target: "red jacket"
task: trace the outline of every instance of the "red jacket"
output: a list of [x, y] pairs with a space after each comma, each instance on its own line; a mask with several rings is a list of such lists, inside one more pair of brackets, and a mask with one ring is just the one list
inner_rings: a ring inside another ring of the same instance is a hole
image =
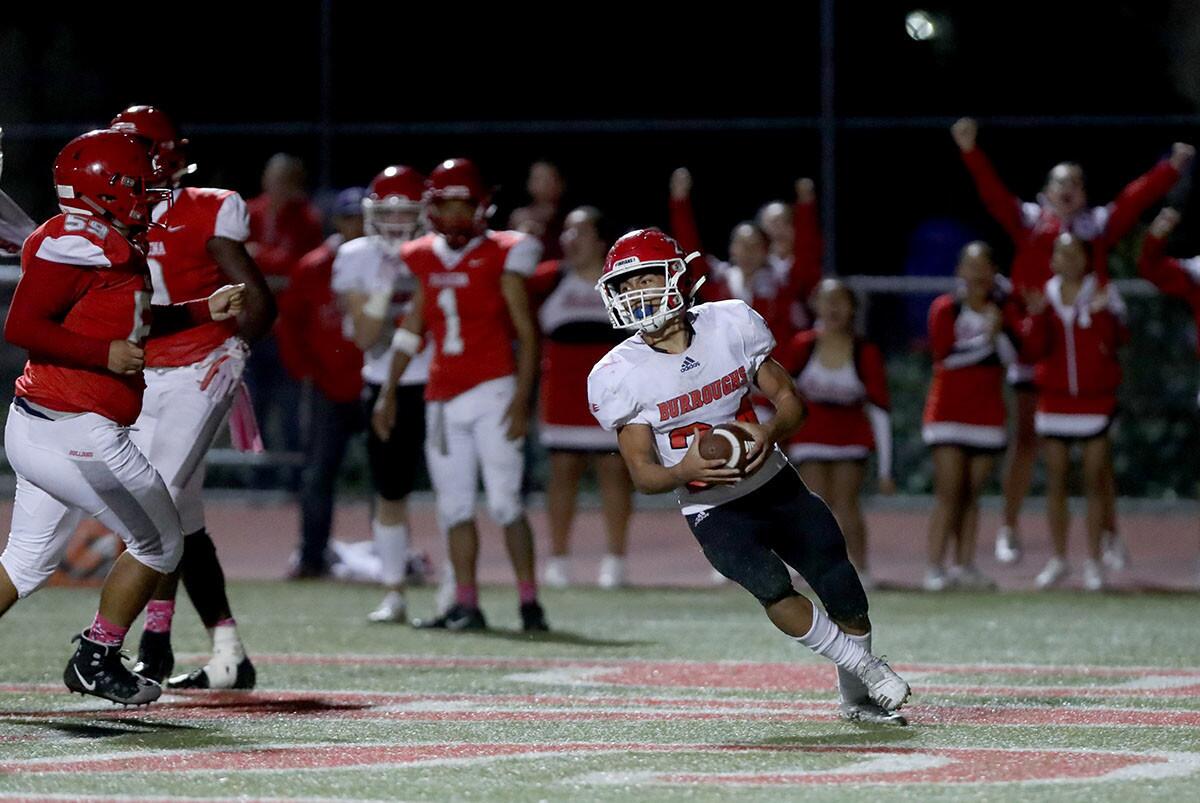
[[343, 316], [331, 288], [332, 266], [341, 238], [335, 236], [304, 256], [295, 266], [288, 291], [279, 301], [280, 350], [287, 344], [284, 362], [299, 379], [311, 377], [318, 390], [331, 401], [340, 403], [354, 401], [359, 397], [362, 389], [362, 353], [343, 333]]
[[1143, 243], [1138, 265], [1139, 274], [1155, 285], [1162, 293], [1183, 299], [1191, 306], [1198, 330], [1200, 330], [1200, 258], [1194, 257], [1188, 260], [1180, 260], [1164, 255], [1165, 242], [1161, 239], [1148, 234]]
[[1096, 267], [1103, 283], [1107, 278], [1107, 253], [1133, 226], [1144, 211], [1163, 197], [1179, 179], [1179, 173], [1165, 160], [1125, 187], [1113, 202], [1104, 207], [1093, 207], [1082, 210], [1070, 221], [1063, 221], [1047, 206], [1041, 203], [1023, 202], [1009, 191], [982, 150], [978, 147], [962, 153], [962, 157], [990, 214], [1005, 228], [1016, 248], [1011, 273], [1015, 293], [1019, 299], [1027, 289], [1040, 289], [1051, 277], [1050, 261], [1055, 238], [1064, 231], [1070, 231], [1082, 239], [1096, 242]]
[[730, 282], [733, 266], [716, 260], [705, 253], [696, 224], [691, 199], [670, 199], [670, 217], [672, 234], [686, 253], [701, 252], [702, 258], [693, 261], [689, 267], [694, 282], [703, 276], [707, 279], [702, 295], [710, 302], [740, 297], [765, 319], [780, 348], [809, 320], [805, 313], [797, 314], [797, 304], [803, 310], [806, 301], [821, 279], [821, 257], [822, 249], [815, 203], [795, 204], [793, 217], [795, 235], [794, 256], [786, 276], [781, 276], [770, 263], [744, 279], [744, 285], [739, 287]]
[[1004, 427], [1006, 419], [1004, 396], [1005, 363], [1015, 359], [1016, 331], [1021, 323], [1014, 303], [1004, 298], [997, 298], [1004, 322], [1001, 333], [993, 339], [986, 336], [988, 323], [985, 317], [968, 309], [956, 294], [945, 294], [935, 299], [929, 311], [928, 326], [933, 361], [933, 373], [923, 417], [924, 423], [957, 423], [975, 426]]
[[264, 194], [247, 201], [250, 224], [250, 236], [247, 242], [257, 264], [265, 275], [289, 275], [300, 258], [322, 243], [323, 235], [320, 211], [306, 199], [300, 198], [286, 203], [276, 211], [271, 207], [271, 199]]
[[[1061, 302], [1060, 281], [1057, 276], [1046, 283], [1046, 308], [1038, 315], [1027, 315], [1023, 321], [1022, 358], [1036, 365], [1035, 380], [1039, 391], [1038, 410], [1051, 413], [1090, 414], [1112, 415], [1116, 407], [1117, 391], [1122, 377], [1117, 350], [1128, 338], [1128, 330], [1124, 321], [1125, 307], [1113, 285], [1100, 289], [1093, 273], [1086, 277], [1074, 304], [1068, 307]], [[1092, 300], [1105, 291], [1109, 294], [1107, 306], [1097, 311], [1091, 309]]]

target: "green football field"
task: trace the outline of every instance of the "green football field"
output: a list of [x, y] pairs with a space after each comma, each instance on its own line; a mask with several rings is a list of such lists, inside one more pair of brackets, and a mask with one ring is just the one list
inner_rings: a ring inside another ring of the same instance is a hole
[[[832, 667], [773, 631], [752, 599], [737, 589], [548, 592], [543, 598], [555, 632], [531, 639], [519, 633], [512, 590], [485, 587], [482, 602], [495, 630], [475, 636], [366, 624], [363, 615], [377, 600], [377, 590], [352, 585], [235, 583], [231, 595], [261, 683], [256, 692], [169, 694], [148, 708], [128, 710], [66, 693], [60, 682], [73, 631], [90, 621], [96, 591], [48, 589], [18, 606], [0, 624], [0, 799], [194, 799], [275, 798], [413, 800], [780, 800], [1090, 800], [1196, 799], [1200, 776], [1200, 597], [1195, 595], [971, 594], [875, 593], [872, 598], [877, 647], [913, 684], [908, 728], [853, 725], [836, 720]], [[175, 644], [184, 669], [207, 648], [206, 636], [187, 603], [181, 603]], [[428, 610], [431, 592], [419, 591], [411, 599], [415, 613]]]

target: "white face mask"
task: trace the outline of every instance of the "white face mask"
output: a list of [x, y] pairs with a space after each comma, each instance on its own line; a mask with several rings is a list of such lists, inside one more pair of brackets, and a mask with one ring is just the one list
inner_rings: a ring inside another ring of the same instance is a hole
[[[653, 333], [660, 330], [677, 314], [685, 308], [686, 300], [677, 286], [687, 270], [683, 259], [636, 263], [602, 277], [596, 286], [605, 302], [613, 327]], [[638, 288], [622, 292], [618, 289], [621, 281], [631, 275], [661, 269], [666, 283], [661, 286]]]

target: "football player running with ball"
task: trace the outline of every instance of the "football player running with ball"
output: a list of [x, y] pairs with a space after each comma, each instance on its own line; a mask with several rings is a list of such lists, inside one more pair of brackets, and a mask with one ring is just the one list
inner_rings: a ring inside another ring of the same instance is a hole
[[[842, 715], [848, 720], [906, 724], [897, 712], [910, 696], [909, 685], [871, 651], [871, 631], [866, 594], [847, 553], [844, 538], [830, 509], [805, 486], [778, 446], [798, 429], [805, 413], [788, 372], [769, 356], [776, 343], [765, 321], [744, 302], [732, 300], [693, 306], [681, 287], [688, 261], [677, 243], [659, 230], [649, 229], [626, 233], [611, 248], [597, 286], [609, 310], [613, 326], [635, 332], [596, 364], [588, 379], [589, 406], [602, 427], [617, 431], [620, 450], [638, 490], [648, 494], [675, 491], [686, 520], [712, 566], [756, 596], [774, 625], [792, 639], [836, 663]], [[753, 439], [745, 471], [725, 467], [726, 460], [702, 458], [699, 442], [711, 428], [734, 421]], [[757, 422], [749, 400], [751, 383], [773, 402], [777, 415], [765, 422]], [[794, 590], [788, 571], [789, 565], [802, 575], [823, 603], [823, 612]]]

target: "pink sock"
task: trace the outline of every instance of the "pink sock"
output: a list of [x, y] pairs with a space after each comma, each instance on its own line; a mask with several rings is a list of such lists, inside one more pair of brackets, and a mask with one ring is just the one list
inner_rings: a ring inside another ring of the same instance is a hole
[[536, 582], [532, 581], [520, 582], [517, 583], [520, 604], [524, 605], [529, 603], [536, 602], [537, 598], [537, 587]]
[[217, 622], [216, 627], [231, 626], [236, 626], [236, 621], [234, 617], [228, 617], [230, 618], [223, 619]]
[[147, 604], [144, 631], [168, 635], [171, 631], [172, 622], [175, 606], [175, 600], [152, 600]]
[[459, 584], [456, 588], [456, 603], [464, 607], [471, 608], [478, 608], [478, 588], [474, 585], [469, 585]]
[[128, 627], [121, 627], [110, 622], [97, 612], [93, 622], [87, 634], [87, 638], [94, 642], [107, 646], [118, 647], [122, 645], [124, 638], [128, 631]]

